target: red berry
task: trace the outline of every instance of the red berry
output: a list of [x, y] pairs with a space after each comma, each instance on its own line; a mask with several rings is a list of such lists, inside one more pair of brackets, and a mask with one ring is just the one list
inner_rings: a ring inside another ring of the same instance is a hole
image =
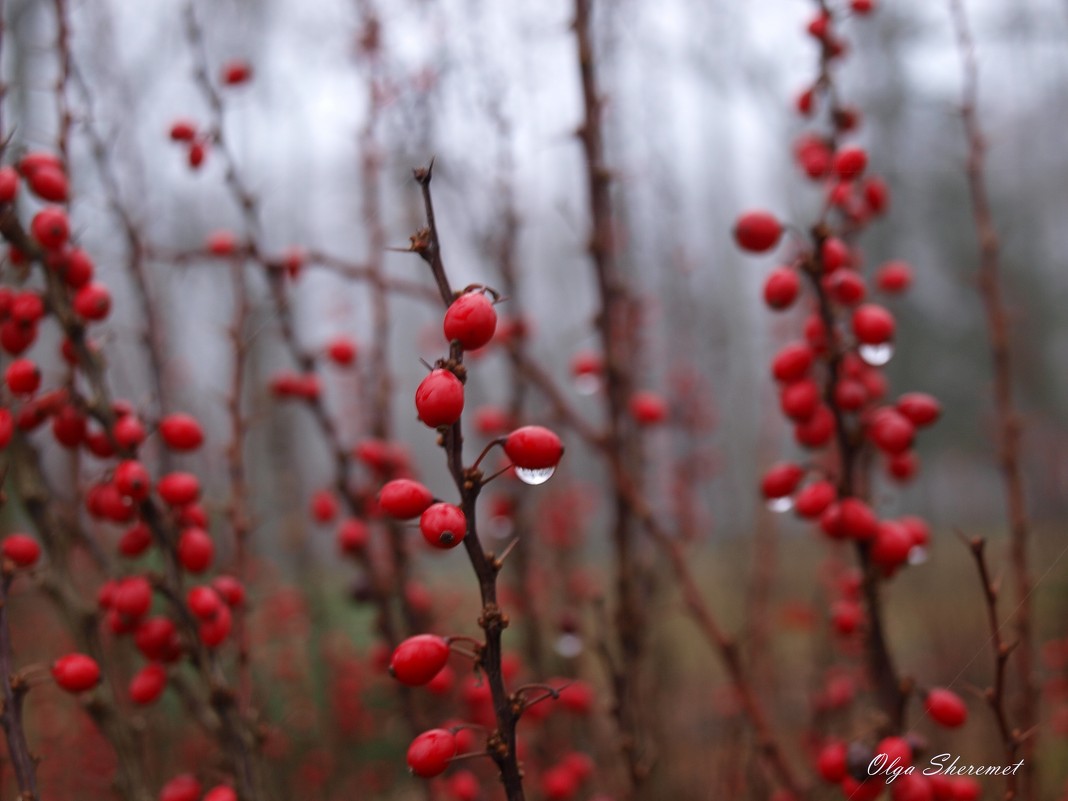
[[198, 499], [200, 492], [200, 485], [196, 476], [187, 472], [172, 472], [161, 478], [157, 484], [157, 491], [162, 499], [171, 506], [181, 506], [192, 503]]
[[578, 791], [579, 783], [573, 773], [564, 766], [555, 766], [545, 772], [542, 778], [542, 791], [546, 801], [570, 801]]
[[331, 340], [327, 346], [326, 351], [330, 359], [336, 364], [340, 366], [350, 366], [355, 362], [357, 355], [357, 346], [350, 338], [339, 336]]
[[152, 536], [149, 528], [144, 522], [139, 522], [124, 532], [118, 543], [119, 552], [125, 557], [134, 558], [144, 553], [152, 545]]
[[484, 293], [476, 291], [464, 294], [452, 302], [445, 315], [443, 326], [445, 338], [450, 341], [459, 341], [465, 350], [475, 350], [484, 346], [492, 340], [497, 327], [497, 315], [492, 302]]
[[342, 553], [355, 553], [363, 550], [369, 542], [369, 531], [367, 525], [361, 520], [354, 518], [348, 518], [340, 524], [337, 534], [338, 545]]
[[832, 273], [842, 268], [851, 266], [854, 258], [850, 249], [842, 240], [832, 236], [822, 243], [820, 251], [820, 257], [824, 273]]
[[450, 653], [449, 645], [444, 638], [429, 634], [412, 636], [400, 643], [394, 651], [389, 666], [390, 674], [403, 684], [410, 686], [421, 686], [431, 681], [446, 664]]
[[114, 481], [120, 492], [125, 496], [137, 501], [141, 501], [148, 497], [151, 486], [151, 480], [148, 470], [139, 462], [135, 460], [127, 460], [120, 463], [114, 472]]
[[210, 567], [214, 557], [214, 544], [209, 534], [201, 528], [186, 528], [179, 536], [177, 547], [178, 558], [184, 569], [192, 573], [202, 573]]
[[142, 443], [145, 437], [144, 426], [136, 415], [130, 414], [123, 416], [115, 422], [113, 430], [114, 437], [119, 446], [126, 449], [134, 449]]
[[888, 473], [895, 479], [901, 482], [907, 481], [914, 477], [920, 466], [919, 460], [914, 451], [907, 450], [900, 453], [894, 454], [887, 459], [886, 466]]
[[795, 439], [803, 446], [812, 449], [825, 446], [833, 437], [835, 429], [835, 419], [831, 410], [825, 405], [820, 405], [809, 418], [795, 427]]
[[12, 438], [14, 431], [14, 419], [9, 409], [0, 407], [0, 449], [6, 448]]
[[834, 392], [835, 404], [844, 411], [856, 411], [862, 408], [869, 398], [864, 383], [850, 378], [843, 378], [836, 382]]
[[133, 576], [120, 581], [115, 590], [113, 604], [114, 609], [127, 617], [137, 619], [142, 617], [149, 611], [152, 601], [152, 589], [148, 580], [140, 576]]
[[668, 409], [666, 401], [657, 393], [648, 390], [636, 392], [630, 399], [629, 410], [634, 420], [641, 425], [654, 425], [662, 422], [668, 417]]
[[796, 422], [803, 422], [809, 420], [818, 409], [822, 401], [822, 392], [818, 384], [810, 378], [802, 378], [785, 386], [780, 397], [780, 403], [783, 413], [792, 420]]
[[932, 424], [938, 420], [941, 414], [941, 404], [933, 396], [923, 393], [916, 392], [902, 395], [896, 404], [897, 410], [915, 426], [924, 427]]
[[18, 174], [14, 168], [10, 166], [4, 166], [0, 168], [0, 203], [9, 203], [13, 201], [17, 194], [19, 182]]
[[953, 728], [963, 725], [967, 719], [967, 708], [960, 696], [947, 689], [937, 688], [929, 691], [925, 699], [926, 712], [931, 719], [943, 726]]
[[159, 425], [159, 431], [162, 438], [167, 447], [176, 451], [191, 451], [196, 449], [203, 443], [204, 437], [202, 429], [198, 421], [191, 415], [180, 413], [174, 413], [163, 418]]
[[67, 178], [63, 171], [55, 166], [45, 165], [34, 171], [28, 178], [28, 184], [31, 190], [39, 197], [46, 201], [61, 203], [68, 199], [68, 183]]
[[24, 177], [28, 178], [34, 174], [38, 169], [45, 168], [49, 168], [63, 170], [63, 166], [59, 158], [49, 153], [38, 151], [26, 153], [20, 160], [18, 164], [18, 170]]
[[66, 212], [62, 208], [46, 207], [37, 213], [31, 221], [31, 233], [45, 250], [58, 250], [66, 244], [69, 238], [69, 223]]
[[911, 265], [903, 261], [888, 261], [877, 270], [875, 277], [876, 286], [882, 291], [893, 294], [904, 292], [911, 286], [913, 278]]
[[793, 382], [805, 377], [812, 365], [815, 357], [813, 349], [806, 343], [795, 342], [785, 346], [777, 353], [772, 362], [772, 373], [775, 379], [782, 382]]
[[184, 142], [191, 142], [197, 137], [197, 128], [196, 123], [191, 120], [183, 119], [173, 121], [169, 132], [170, 140]]
[[837, 175], [844, 180], [851, 180], [860, 176], [867, 166], [867, 152], [862, 148], [853, 146], [843, 148], [835, 153], [833, 167]]
[[872, 543], [870, 552], [872, 560], [881, 567], [891, 570], [906, 562], [913, 545], [912, 537], [904, 526], [892, 521], [886, 521], [879, 523], [876, 535]]
[[884, 213], [888, 208], [890, 201], [890, 194], [889, 189], [885, 181], [876, 176], [871, 176], [864, 180], [862, 188], [863, 195], [868, 208], [872, 214], [878, 215]]
[[952, 779], [953, 797], [954, 801], [976, 801], [981, 796], [982, 792], [981, 786], [977, 780], [967, 777], [955, 777]]
[[444, 772], [448, 766], [450, 761], [456, 753], [456, 737], [450, 732], [443, 729], [433, 729], [422, 733], [413, 740], [409, 747], [407, 754], [407, 763], [413, 774], [425, 778], [432, 778]]
[[774, 248], [779, 241], [783, 232], [783, 227], [776, 217], [765, 211], [751, 211], [740, 215], [734, 227], [734, 237], [741, 248], [748, 251], [758, 253], [765, 252]]
[[895, 320], [891, 313], [881, 306], [869, 303], [859, 306], [854, 312], [852, 319], [852, 325], [854, 333], [860, 342], [866, 344], [881, 344], [892, 340], [895, 332]]
[[151, 664], [146, 666], [133, 676], [129, 684], [128, 691], [131, 701], [138, 705], [147, 705], [153, 703], [162, 695], [167, 683], [167, 673], [165, 668], [158, 664]]
[[134, 633], [134, 642], [139, 651], [148, 659], [166, 661], [172, 661], [170, 657], [178, 655], [178, 636], [175, 624], [168, 618], [160, 616], [146, 619], [139, 623]]
[[466, 518], [462, 510], [457, 506], [447, 503], [435, 503], [426, 509], [420, 517], [420, 529], [425, 540], [431, 545], [437, 548], [447, 549], [457, 546], [465, 537], [467, 524]]
[[55, 661], [52, 667], [52, 675], [58, 685], [63, 689], [72, 693], [79, 693], [89, 690], [99, 682], [101, 673], [98, 665], [91, 657], [78, 653], [73, 653], [64, 656]]
[[219, 785], [207, 792], [202, 801], [238, 801], [238, 797], [236, 793], [231, 787], [224, 785]]
[[236, 252], [237, 248], [237, 241], [233, 233], [227, 230], [218, 230], [210, 234], [206, 240], [206, 246], [208, 251], [213, 255], [221, 257], [230, 256]]
[[826, 781], [832, 783], [839, 783], [847, 774], [847, 748], [845, 743], [838, 741], [829, 742], [820, 750], [817, 760], [817, 769], [821, 777]]
[[213, 648], [221, 644], [229, 634], [232, 628], [232, 615], [228, 606], [222, 605], [217, 614], [210, 620], [201, 622], [198, 632], [200, 638], [208, 647]]
[[416, 481], [408, 479], [395, 479], [383, 486], [379, 498], [379, 504], [384, 512], [395, 519], [412, 519], [421, 515], [433, 502], [433, 495], [424, 485]]
[[799, 465], [787, 462], [774, 465], [765, 473], [761, 483], [761, 489], [765, 498], [770, 499], [780, 498], [791, 495], [804, 476], [804, 471]]
[[415, 395], [415, 403], [419, 419], [429, 427], [434, 428], [452, 425], [460, 419], [464, 406], [464, 387], [460, 380], [450, 371], [438, 368], [433, 370], [420, 384]]
[[203, 141], [192, 142], [189, 148], [187, 156], [187, 160], [190, 167], [194, 170], [198, 169], [203, 163], [207, 154], [207, 143]]
[[839, 504], [840, 522], [841, 530], [844, 536], [857, 540], [869, 540], [875, 536], [878, 528], [878, 519], [869, 505], [859, 498], [844, 498]]
[[252, 76], [252, 67], [247, 61], [241, 60], [233, 60], [224, 65], [221, 72], [221, 80], [223, 84], [230, 86], [240, 85], [249, 81]]
[[836, 632], [841, 635], [847, 636], [857, 631], [863, 619], [863, 610], [857, 602], [850, 600], [834, 602], [831, 607], [831, 623]]
[[478, 801], [481, 795], [481, 787], [477, 777], [470, 771], [455, 772], [446, 779], [446, 793], [455, 801]]
[[9, 536], [3, 541], [2, 548], [3, 557], [9, 560], [18, 567], [25, 568], [33, 566], [39, 559], [41, 551], [40, 545], [31, 536], [16, 533]]
[[907, 451], [911, 446], [915, 436], [915, 428], [911, 421], [902, 414], [892, 408], [881, 408], [873, 415], [868, 433], [870, 438], [880, 450], [888, 454], [897, 454]]
[[197, 586], [192, 588], [187, 592], [186, 603], [192, 613], [201, 620], [211, 620], [217, 615], [223, 603], [222, 599], [217, 591], [212, 586]]
[[337, 500], [333, 493], [329, 490], [319, 490], [313, 496], [311, 506], [311, 511], [313, 519], [319, 523], [325, 523], [333, 521], [337, 516], [339, 509], [339, 505]]
[[17, 395], [28, 395], [34, 393], [41, 385], [41, 373], [35, 362], [29, 359], [17, 359], [10, 364], [5, 372], [5, 380], [10, 390]]
[[871, 13], [875, 7], [875, 0], [851, 0], [851, 8], [855, 14], [864, 15]]
[[797, 494], [794, 500], [794, 507], [797, 514], [801, 517], [811, 519], [819, 516], [836, 500], [837, 492], [833, 484], [828, 481], [822, 480], [808, 485], [801, 489]]
[[842, 305], [851, 306], [863, 301], [867, 293], [866, 285], [863, 278], [855, 272], [844, 270], [840, 270], [825, 277], [824, 282], [825, 289], [834, 301]]
[[181, 774], [170, 781], [162, 788], [159, 797], [159, 801], [199, 801], [202, 790], [200, 782], [191, 774]]
[[764, 285], [763, 294], [765, 302], [772, 310], [783, 310], [788, 308], [795, 302], [800, 290], [800, 280], [795, 270], [789, 267], [778, 267], [770, 273]]
[[475, 415], [475, 425], [480, 434], [487, 436], [493, 436], [501, 434], [511, 429], [513, 425], [511, 417], [504, 409], [493, 405], [487, 405], [477, 408]]
[[91, 259], [85, 251], [76, 248], [71, 250], [65, 262], [61, 267], [60, 273], [67, 284], [73, 289], [81, 289], [87, 286], [92, 279], [95, 272], [95, 267]]
[[504, 443], [504, 450], [508, 457], [517, 467], [530, 470], [541, 470], [555, 467], [564, 453], [564, 448], [558, 436], [549, 429], [539, 426], [524, 426], [510, 433]]
[[887, 760], [887, 765], [893, 764], [896, 759], [898, 766], [905, 767], [912, 763], [912, 747], [904, 737], [891, 736], [883, 739], [876, 746], [873, 754], [877, 756], [886, 754]]

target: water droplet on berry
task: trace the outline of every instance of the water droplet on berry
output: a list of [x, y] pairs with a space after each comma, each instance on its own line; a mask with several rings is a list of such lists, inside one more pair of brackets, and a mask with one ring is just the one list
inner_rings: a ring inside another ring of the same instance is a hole
[[548, 481], [554, 473], [556, 468], [552, 467], [535, 469], [516, 467], [515, 470], [516, 475], [519, 480], [529, 485], [539, 485]]
[[919, 565], [925, 563], [928, 558], [928, 552], [926, 548], [919, 545], [915, 545], [909, 551], [907, 559], [909, 565]]
[[766, 505], [769, 511], [779, 514], [788, 512], [794, 507], [793, 499], [789, 496], [769, 499]]
[[861, 344], [858, 349], [859, 355], [863, 361], [872, 366], [882, 366], [888, 363], [894, 355], [894, 346], [890, 343], [881, 343], [879, 344]]
[[589, 373], [583, 373], [573, 377], [573, 386], [578, 394], [586, 396], [592, 395], [598, 392], [601, 387], [601, 380], [598, 375]]
[[576, 657], [583, 651], [584, 643], [581, 637], [573, 633], [563, 633], [557, 639], [554, 645], [554, 649], [559, 656], [566, 658], [572, 658]]

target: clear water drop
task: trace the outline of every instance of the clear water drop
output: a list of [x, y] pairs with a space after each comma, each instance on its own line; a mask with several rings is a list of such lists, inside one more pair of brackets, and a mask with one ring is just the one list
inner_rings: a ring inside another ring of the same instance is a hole
[[518, 467], [515, 468], [516, 475], [519, 480], [529, 485], [539, 485], [548, 481], [554, 473], [556, 468], [552, 467], [535, 469]]
[[889, 342], [878, 344], [861, 344], [858, 349], [858, 353], [863, 361], [872, 366], [878, 367], [887, 364], [893, 356], [894, 352], [894, 346]]
[[490, 518], [488, 526], [490, 536], [495, 539], [502, 540], [509, 538], [512, 534], [514, 527], [512, 519], [506, 515], [498, 515]]
[[581, 637], [573, 633], [564, 633], [559, 636], [554, 645], [554, 649], [559, 656], [566, 658], [573, 658], [579, 655], [584, 649], [584, 643]]
[[785, 496], [778, 498], [773, 498], [768, 500], [766, 505], [769, 510], [774, 513], [780, 514], [788, 512], [793, 509], [794, 504], [793, 499], [789, 496]]
[[591, 373], [581, 373], [573, 377], [573, 384], [576, 392], [581, 395], [588, 396], [597, 393], [601, 387], [601, 379], [597, 374]]
[[907, 560], [909, 565], [919, 565], [925, 563], [928, 558], [928, 552], [926, 548], [917, 544], [910, 549]]

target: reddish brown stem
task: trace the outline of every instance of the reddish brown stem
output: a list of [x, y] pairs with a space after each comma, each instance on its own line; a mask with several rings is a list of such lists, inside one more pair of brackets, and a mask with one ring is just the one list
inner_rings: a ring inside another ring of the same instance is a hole
[[22, 722], [23, 701], [28, 687], [15, 673], [8, 607], [10, 588], [14, 577], [9, 564], [5, 564], [0, 579], [0, 684], [2, 684], [3, 702], [0, 714], [0, 725], [3, 729], [8, 747], [8, 754], [20, 793], [20, 800], [35, 801], [39, 798], [35, 760], [30, 752]]

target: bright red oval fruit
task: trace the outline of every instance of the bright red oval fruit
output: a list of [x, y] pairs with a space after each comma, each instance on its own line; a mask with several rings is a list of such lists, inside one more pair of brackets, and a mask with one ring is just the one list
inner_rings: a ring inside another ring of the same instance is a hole
[[903, 415], [915, 426], [922, 427], [930, 425], [937, 421], [941, 415], [942, 407], [938, 400], [932, 396], [925, 393], [914, 392], [905, 394], [900, 397], [896, 405], [899, 412]]
[[10, 390], [17, 395], [28, 395], [33, 393], [41, 386], [41, 371], [33, 360], [22, 358], [14, 361], [9, 364], [5, 372], [5, 380]]
[[415, 403], [419, 419], [429, 427], [434, 428], [452, 425], [460, 419], [464, 406], [464, 388], [462, 382], [450, 371], [438, 368], [432, 371], [420, 384], [415, 394]]
[[875, 536], [878, 528], [878, 520], [874, 512], [867, 503], [857, 498], [844, 498], [839, 504], [840, 516], [840, 525], [844, 536], [857, 540], [869, 540]]
[[866, 151], [862, 148], [853, 146], [840, 149], [834, 156], [833, 167], [839, 178], [846, 180], [854, 179], [865, 171], [868, 159]]
[[338, 546], [342, 553], [355, 553], [363, 550], [368, 544], [370, 537], [367, 525], [361, 520], [354, 518], [348, 518], [342, 522], [338, 528], [337, 537]]
[[59, 658], [53, 664], [51, 672], [57, 684], [63, 689], [72, 693], [79, 693], [89, 690], [99, 682], [101, 674], [98, 664], [89, 656], [78, 653], [72, 653]]
[[31, 222], [31, 233], [41, 246], [47, 250], [57, 250], [67, 243], [70, 234], [69, 223], [66, 212], [62, 209], [54, 207], [47, 207], [36, 213]]
[[47, 201], [61, 203], [68, 199], [68, 181], [62, 169], [51, 165], [44, 165], [33, 171], [28, 178], [28, 184], [31, 190], [40, 198]]
[[913, 279], [911, 266], [903, 261], [889, 261], [882, 265], [875, 274], [875, 284], [881, 291], [891, 294], [904, 292], [910, 287]]
[[873, 414], [869, 430], [869, 436], [876, 446], [885, 453], [893, 455], [905, 452], [911, 447], [915, 436], [915, 427], [909, 419], [894, 409], [888, 408], [883, 408]]
[[733, 231], [736, 242], [742, 249], [756, 253], [766, 252], [774, 248], [779, 241], [783, 232], [783, 227], [777, 218], [768, 212], [759, 210], [744, 213], [737, 220]]
[[179, 536], [177, 547], [178, 558], [184, 569], [192, 573], [202, 573], [210, 567], [214, 557], [214, 544], [207, 532], [199, 528], [186, 528]]
[[872, 543], [870, 552], [872, 560], [880, 566], [886, 569], [893, 569], [906, 562], [913, 545], [912, 537], [906, 528], [899, 523], [890, 520], [879, 523], [875, 537]]
[[141, 576], [133, 576], [121, 580], [115, 590], [113, 601], [113, 608], [126, 617], [137, 619], [143, 617], [150, 610], [152, 599], [152, 589], [148, 580]]
[[852, 327], [855, 335], [860, 342], [866, 344], [882, 344], [892, 340], [895, 332], [895, 321], [893, 315], [883, 307], [870, 303], [859, 306], [854, 312], [852, 319]]
[[951, 728], [959, 727], [966, 722], [968, 710], [963, 700], [955, 693], [947, 689], [937, 688], [929, 691], [925, 699], [925, 706], [927, 714], [933, 720], [941, 725]]
[[326, 352], [331, 361], [340, 366], [351, 366], [356, 360], [358, 351], [355, 343], [347, 337], [339, 336], [331, 340], [326, 347]]
[[777, 353], [772, 362], [772, 374], [775, 379], [782, 382], [789, 382], [796, 381], [806, 376], [813, 363], [815, 356], [813, 349], [806, 343], [796, 342], [786, 345]]
[[203, 801], [238, 801], [238, 797], [234, 789], [226, 785], [218, 785], [205, 794]]
[[837, 498], [837, 491], [831, 482], [824, 480], [820, 480], [807, 485], [798, 492], [794, 500], [794, 510], [800, 517], [812, 519], [820, 516]]
[[202, 791], [201, 783], [192, 774], [182, 774], [170, 780], [161, 790], [158, 801], [199, 801]]
[[511, 432], [504, 442], [505, 453], [517, 467], [532, 470], [539, 470], [555, 467], [564, 453], [564, 448], [558, 436], [549, 429], [539, 426], [525, 426]]
[[164, 443], [172, 450], [185, 452], [197, 449], [204, 441], [203, 431], [198, 421], [192, 415], [181, 413], [174, 413], [163, 418], [159, 425], [159, 430]]
[[769, 308], [776, 310], [783, 310], [788, 308], [794, 303], [800, 291], [800, 280], [795, 270], [789, 267], [778, 267], [771, 272], [765, 282], [763, 290], [764, 301]]
[[198, 499], [200, 492], [200, 485], [196, 476], [187, 472], [172, 472], [161, 478], [157, 484], [157, 491], [162, 499], [171, 506], [180, 506], [194, 502]]
[[780, 399], [780, 403], [783, 413], [792, 420], [796, 422], [803, 422], [810, 419], [819, 407], [822, 401], [822, 390], [816, 382], [808, 377], [788, 384], [784, 387]]
[[654, 425], [662, 422], [668, 417], [668, 406], [663, 397], [653, 391], [644, 390], [635, 393], [630, 399], [629, 408], [631, 415], [639, 425]]
[[166, 687], [167, 679], [166, 669], [160, 664], [151, 664], [146, 666], [133, 676], [128, 687], [129, 696], [132, 702], [139, 705], [148, 705], [158, 700]]
[[141, 501], [148, 497], [151, 486], [151, 479], [148, 471], [141, 462], [134, 460], [125, 460], [117, 466], [114, 475], [114, 482], [120, 492], [125, 496], [137, 501]]
[[459, 341], [465, 350], [475, 350], [484, 346], [492, 340], [497, 327], [497, 314], [490, 299], [482, 292], [474, 291], [462, 295], [452, 302], [445, 314], [443, 325], [444, 337], [450, 341]]
[[409, 479], [395, 479], [385, 484], [380, 492], [379, 504], [383, 511], [390, 516], [397, 519], [412, 519], [421, 515], [433, 502], [433, 495], [424, 485], [417, 481]]
[[817, 769], [821, 777], [826, 781], [832, 783], [839, 783], [847, 774], [847, 748], [845, 743], [840, 741], [833, 741], [828, 743], [821, 749], [817, 758]]
[[415, 738], [410, 745], [407, 754], [407, 763], [413, 774], [425, 778], [431, 778], [441, 774], [447, 769], [451, 760], [456, 753], [456, 738], [452, 733], [444, 729], [433, 729], [422, 733]]
[[765, 473], [761, 483], [761, 490], [765, 498], [772, 499], [781, 498], [792, 494], [804, 475], [804, 470], [797, 464], [790, 462], [784, 462], [772, 466]]
[[425, 509], [420, 518], [420, 529], [425, 540], [431, 545], [437, 548], [448, 549], [456, 546], [463, 540], [466, 534], [467, 521], [463, 511], [457, 506], [447, 503], [436, 503]]
[[429, 634], [421, 634], [409, 638], [400, 643], [393, 652], [389, 667], [390, 674], [403, 684], [410, 686], [421, 686], [432, 680], [447, 663], [450, 651], [447, 641], [441, 637]]
[[39, 559], [41, 552], [41, 548], [38, 542], [31, 537], [25, 534], [16, 533], [9, 536], [2, 543], [2, 555], [18, 567], [25, 568], [33, 566]]

